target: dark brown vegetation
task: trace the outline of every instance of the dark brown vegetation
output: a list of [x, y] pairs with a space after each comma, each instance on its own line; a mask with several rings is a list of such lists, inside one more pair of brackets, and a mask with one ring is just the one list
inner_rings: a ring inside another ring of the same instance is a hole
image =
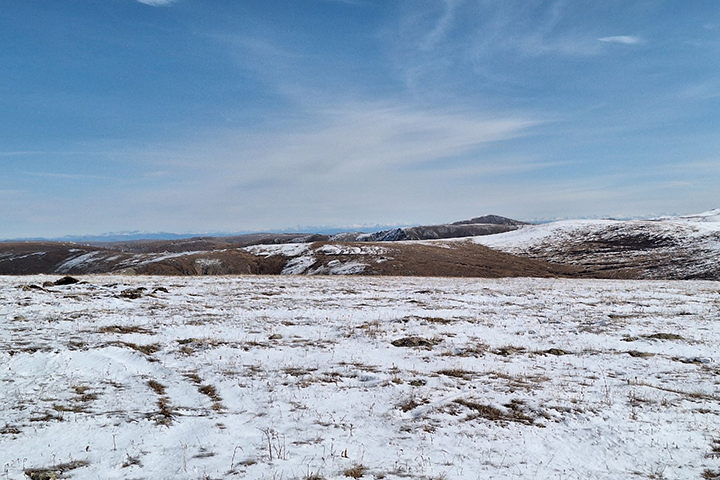
[[[495, 278], [524, 276], [535, 277], [563, 277], [580, 276], [581, 268], [552, 264], [544, 261], [524, 258], [491, 249], [485, 246], [465, 241], [459, 241], [447, 244], [392, 243], [374, 244], [386, 248], [388, 252], [381, 264], [358, 256], [357, 261], [367, 262], [368, 266], [363, 274], [368, 275], [471, 277]], [[328, 262], [333, 260], [348, 261], [356, 259], [349, 255], [327, 255], [317, 254], [318, 263]], [[368, 245], [350, 243], [349, 246], [359, 246]]]

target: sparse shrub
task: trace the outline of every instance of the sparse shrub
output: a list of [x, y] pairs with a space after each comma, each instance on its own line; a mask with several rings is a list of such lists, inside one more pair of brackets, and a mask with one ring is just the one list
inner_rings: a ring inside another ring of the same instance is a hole
[[361, 464], [356, 464], [351, 467], [344, 470], [343, 475], [351, 478], [358, 479], [364, 476], [365, 472], [367, 471], [367, 467]]

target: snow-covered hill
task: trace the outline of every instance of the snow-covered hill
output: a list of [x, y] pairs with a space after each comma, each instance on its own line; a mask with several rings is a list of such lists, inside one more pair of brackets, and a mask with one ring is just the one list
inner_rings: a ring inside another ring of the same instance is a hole
[[621, 277], [656, 279], [666, 278], [687, 279], [720, 279], [720, 209], [701, 214], [681, 217], [670, 217], [653, 220], [620, 221], [616, 220], [575, 220], [523, 226], [517, 230], [502, 234], [473, 238], [473, 242], [509, 253], [565, 264], [583, 267], [587, 272], [599, 275], [603, 272]]
[[[622, 221], [616, 220], [579, 220], [530, 225], [495, 216], [484, 217], [454, 224], [400, 229], [376, 233], [372, 236], [352, 234], [331, 238], [326, 236], [262, 234], [223, 238], [201, 238], [172, 241], [156, 241], [95, 245], [49, 242], [28, 242], [0, 243], [0, 274], [27, 274], [50, 273], [75, 274], [109, 273], [174, 275], [263, 274], [471, 276], [480, 277], [539, 276], [645, 279], [695, 279], [720, 280], [720, 209], [701, 214], [651, 220]], [[503, 223], [468, 223], [479, 220]]]

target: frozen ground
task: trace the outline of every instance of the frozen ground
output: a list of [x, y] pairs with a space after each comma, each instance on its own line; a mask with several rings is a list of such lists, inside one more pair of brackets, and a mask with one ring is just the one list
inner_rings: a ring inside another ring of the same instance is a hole
[[667, 282], [570, 280], [314, 277], [149, 277], [85, 276], [83, 284], [35, 289], [50, 277], [1, 277], [0, 288], [0, 478], [257, 479], [509, 479], [695, 479], [720, 477], [720, 284], [715, 282]]

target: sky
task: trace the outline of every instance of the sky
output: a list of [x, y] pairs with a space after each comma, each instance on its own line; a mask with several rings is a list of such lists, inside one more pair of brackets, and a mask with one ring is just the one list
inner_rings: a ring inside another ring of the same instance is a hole
[[492, 213], [525, 220], [603, 216], [621, 217], [696, 213], [720, 207], [720, 0], [692, 0], [207, 0], [0, 0], [0, 161], [0, 238], [47, 237], [137, 230], [151, 232], [227, 232], [281, 230], [306, 226], [353, 227], [449, 222]]

